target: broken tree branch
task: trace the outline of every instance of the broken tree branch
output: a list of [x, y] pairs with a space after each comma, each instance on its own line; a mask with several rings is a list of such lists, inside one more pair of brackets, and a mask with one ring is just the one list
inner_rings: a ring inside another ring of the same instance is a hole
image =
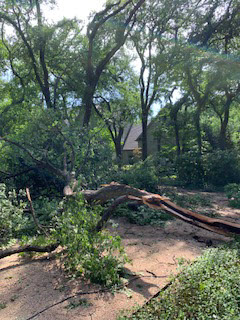
[[39, 222], [36, 216], [34, 208], [32, 202], [30, 193], [29, 188], [26, 188], [26, 193], [29, 203], [30, 207], [30, 211], [31, 213], [35, 224], [39, 230], [40, 231], [42, 231], [47, 237], [49, 236], [45, 229], [43, 227]]
[[30, 245], [20, 246], [19, 247], [2, 250], [0, 252], [0, 259], [17, 253], [26, 252], [43, 252], [41, 253], [47, 252], [51, 252], [55, 250], [59, 245], [58, 243], [54, 243], [43, 247], [41, 246]]
[[[183, 220], [185, 222], [210, 231], [227, 236], [230, 236], [234, 234], [240, 234], [240, 224], [227, 221], [220, 219], [213, 218], [207, 217], [203, 215], [195, 213], [189, 210], [176, 205], [167, 198], [161, 196], [157, 194], [150, 193], [146, 191], [131, 187], [127, 185], [112, 182], [111, 184], [105, 185], [101, 188], [97, 190], [88, 190], [81, 192], [87, 201], [91, 203], [96, 202], [101, 204], [105, 203], [109, 200], [125, 196], [130, 196], [129, 199], [139, 200], [149, 207], [158, 210], [163, 210], [172, 215], [176, 218]], [[104, 221], [101, 221], [104, 223], [108, 220], [112, 213], [118, 202], [126, 202], [126, 200], [120, 200], [120, 199], [114, 203], [111, 211], [107, 210]]]

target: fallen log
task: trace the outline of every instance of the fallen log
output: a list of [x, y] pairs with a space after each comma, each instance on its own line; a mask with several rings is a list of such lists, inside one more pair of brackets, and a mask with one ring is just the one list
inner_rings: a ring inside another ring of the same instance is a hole
[[104, 185], [100, 189], [96, 190], [87, 190], [81, 191], [86, 201], [90, 203], [96, 202], [99, 204], [103, 204], [112, 199], [119, 198], [117, 197], [124, 196], [129, 196], [129, 195], [141, 198], [141, 197], [146, 195], [150, 195], [152, 193], [146, 192], [148, 191], [138, 189], [124, 184], [120, 184], [115, 182], [112, 182], [112, 183]]
[[[125, 185], [113, 182], [108, 185], [105, 185], [101, 188], [97, 190], [88, 190], [81, 192], [87, 201], [91, 203], [96, 202], [102, 204], [106, 202], [111, 199], [127, 196], [128, 199], [135, 200], [144, 204], [151, 208], [158, 210], [163, 210], [168, 213], [179, 219], [203, 229], [227, 236], [231, 236], [234, 234], [240, 234], [240, 224], [227, 221], [220, 219], [212, 218], [199, 214], [193, 212], [187, 209], [181, 207], [172, 202], [168, 198], [142, 190]], [[118, 204], [114, 203], [113, 208], [109, 207], [106, 214], [102, 216], [104, 216], [104, 221], [99, 222], [98, 227], [98, 231], [102, 228], [103, 224], [108, 220], [116, 207], [119, 204], [127, 201], [126, 197], [121, 199]]]
[[212, 218], [205, 216], [201, 214], [195, 213], [187, 209], [181, 207], [172, 202], [167, 198], [162, 197], [156, 194], [151, 195], [142, 197], [143, 203], [147, 205], [151, 208], [159, 210], [163, 210], [167, 212], [175, 217], [195, 226], [220, 234], [227, 236], [230, 236], [234, 234], [240, 234], [240, 224], [227, 221], [220, 219]]
[[[221, 219], [211, 218], [191, 211], [181, 207], [172, 202], [168, 198], [142, 190], [114, 182], [108, 185], [103, 185], [103, 187], [97, 190], [86, 190], [81, 192], [86, 201], [92, 204], [103, 204], [110, 200], [114, 200], [112, 204], [107, 208], [97, 225], [94, 231], [100, 231], [111, 216], [117, 206], [128, 201], [132, 201], [133, 200], [146, 205], [151, 208], [158, 210], [163, 210], [173, 216], [190, 224], [209, 231], [227, 236], [231, 236], [235, 234], [240, 234], [240, 224], [227, 221]], [[20, 247], [3, 250], [0, 251], [0, 259], [13, 254], [23, 252], [52, 252], [60, 245], [56, 243], [43, 247], [27, 245]]]

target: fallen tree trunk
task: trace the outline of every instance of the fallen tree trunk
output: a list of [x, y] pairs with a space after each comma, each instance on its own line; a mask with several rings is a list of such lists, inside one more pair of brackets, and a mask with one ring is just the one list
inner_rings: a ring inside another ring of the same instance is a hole
[[199, 214], [193, 212], [176, 205], [167, 198], [162, 197], [156, 194], [148, 196], [142, 196], [143, 203], [147, 205], [151, 208], [159, 210], [163, 210], [167, 212], [175, 217], [195, 226], [220, 234], [228, 236], [235, 234], [240, 234], [240, 224], [235, 223], [227, 221], [220, 219], [212, 218]]
[[[125, 202], [129, 199], [135, 200], [144, 204], [151, 208], [158, 210], [163, 210], [177, 218], [182, 220], [188, 223], [207, 230], [220, 234], [228, 236], [235, 234], [240, 234], [240, 224], [226, 221], [221, 219], [212, 218], [199, 214], [193, 212], [187, 209], [181, 207], [172, 202], [168, 198], [142, 190], [128, 186], [129, 185], [119, 184], [114, 182], [108, 185], [105, 185], [101, 188], [97, 190], [91, 190], [83, 191], [82, 193], [87, 201], [91, 203], [96, 202], [102, 204], [106, 202], [111, 199], [119, 198], [119, 203], [113, 203], [113, 208], [109, 207], [101, 220], [98, 225], [98, 232], [103, 225], [108, 219], [111, 215], [111, 214], [118, 204]], [[128, 198], [120, 198], [126, 196]]]
[[[111, 216], [117, 206], [128, 201], [132, 201], [133, 200], [146, 205], [151, 208], [158, 210], [163, 210], [171, 215], [188, 223], [203, 229], [227, 236], [231, 236], [234, 234], [240, 234], [240, 224], [214, 218], [207, 217], [203, 215], [195, 213], [187, 209], [181, 207], [172, 202], [168, 198], [126, 185], [113, 182], [109, 185], [105, 185], [101, 188], [97, 190], [86, 190], [81, 192], [88, 203], [94, 204], [103, 204], [110, 200], [115, 199], [111, 205], [106, 210], [97, 225], [94, 231], [100, 231]], [[42, 247], [28, 245], [16, 248], [12, 248], [0, 251], [0, 259], [13, 254], [23, 252], [52, 252], [60, 245], [57, 243]]]
[[103, 204], [112, 199], [119, 198], [117, 197], [124, 196], [129, 196], [129, 195], [141, 198], [143, 196], [144, 196], [152, 194], [146, 191], [131, 187], [127, 185], [121, 184], [114, 182], [111, 183], [106, 185], [103, 185], [101, 189], [95, 190], [85, 190], [81, 192], [86, 200], [90, 203], [96, 202], [99, 204]]

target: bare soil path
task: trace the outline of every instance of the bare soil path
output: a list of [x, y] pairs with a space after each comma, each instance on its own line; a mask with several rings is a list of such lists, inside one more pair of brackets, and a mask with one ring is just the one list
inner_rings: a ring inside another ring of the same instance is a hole
[[[0, 260], [0, 320], [25, 320], [29, 319], [44, 320], [115, 320], [117, 316], [124, 309], [128, 309], [138, 304], [142, 304], [163, 287], [168, 281], [169, 276], [177, 272], [177, 258], [183, 258], [192, 260], [201, 254], [202, 250], [210, 246], [214, 247], [229, 240], [228, 238], [195, 227], [178, 220], [168, 221], [164, 227], [140, 226], [129, 223], [124, 217], [117, 220], [117, 233], [121, 235], [127, 254], [132, 260], [132, 264], [125, 265], [128, 274], [137, 273], [140, 277], [130, 276], [130, 282], [127, 286], [127, 290], [116, 293], [106, 292], [90, 293], [101, 288], [85, 281], [68, 279], [59, 266], [59, 261], [54, 258], [54, 254], [46, 255], [30, 260], [22, 259], [17, 254]], [[222, 216], [225, 220], [240, 222], [240, 210], [233, 209], [228, 206], [228, 202], [224, 195], [219, 193], [201, 193], [210, 199], [213, 205], [211, 209]], [[54, 306], [58, 302], [79, 291], [90, 294], [79, 295]], [[47, 307], [51, 307], [34, 317], [33, 316]]]

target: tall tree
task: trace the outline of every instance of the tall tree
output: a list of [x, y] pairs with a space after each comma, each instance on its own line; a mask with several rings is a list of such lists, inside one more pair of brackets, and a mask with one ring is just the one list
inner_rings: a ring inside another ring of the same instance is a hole
[[94, 98], [94, 106], [96, 112], [106, 125], [109, 131], [115, 147], [116, 157], [118, 164], [121, 165], [122, 159], [122, 153], [123, 141], [122, 141], [124, 130], [127, 126], [136, 120], [137, 116], [139, 116], [139, 99], [137, 81], [137, 77], [130, 64], [131, 60], [124, 50], [121, 50], [112, 60], [101, 81]]
[[148, 123], [149, 113], [153, 104], [163, 94], [163, 89], [166, 84], [167, 76], [172, 56], [170, 52], [170, 48], [174, 47], [174, 42], [169, 41], [175, 38], [174, 26], [172, 20], [181, 6], [177, 8], [177, 3], [174, 1], [147, 1], [147, 6], [141, 9], [141, 15], [139, 15], [138, 25], [132, 38], [141, 66], [139, 77], [140, 94], [141, 104], [142, 137], [142, 159], [145, 160], [148, 154], [147, 127]]
[[[99, 80], [99, 79], [107, 65], [116, 53], [124, 44], [135, 24], [136, 20], [136, 15], [140, 7], [144, 4], [145, 0], [141, 0], [135, 1], [130, 0], [126, 1], [117, 1], [119, 2], [108, 1], [106, 5], [105, 9], [95, 14], [87, 28], [87, 42], [88, 40], [85, 64], [85, 87], [82, 100], [84, 108], [83, 125], [88, 127], [90, 120], [94, 94]], [[102, 39], [100, 48], [98, 47], [99, 43], [99, 36], [102, 36], [103, 29], [110, 24], [111, 26], [111, 35], [105, 34], [104, 39]], [[79, 119], [82, 118], [80, 114]]]
[[[1, 1], [1, 6], [2, 10], [0, 13], [2, 42], [7, 50], [8, 54], [8, 63], [12, 78], [16, 79], [22, 89], [22, 102], [26, 97], [25, 90], [29, 83], [35, 82], [40, 96], [42, 96], [46, 108], [51, 109], [58, 109], [58, 104], [61, 99], [59, 87], [64, 83], [64, 78], [69, 73], [70, 67], [74, 62], [76, 65], [76, 56], [73, 57], [73, 49], [76, 49], [76, 44], [82, 41], [78, 36], [79, 28], [75, 20], [64, 20], [59, 22], [54, 25], [49, 25], [44, 19], [41, 6], [45, 1], [35, 0], [33, 1], [25, 1], [21, 2], [13, 1]], [[5, 25], [12, 27], [12, 35], [6, 32]]]

